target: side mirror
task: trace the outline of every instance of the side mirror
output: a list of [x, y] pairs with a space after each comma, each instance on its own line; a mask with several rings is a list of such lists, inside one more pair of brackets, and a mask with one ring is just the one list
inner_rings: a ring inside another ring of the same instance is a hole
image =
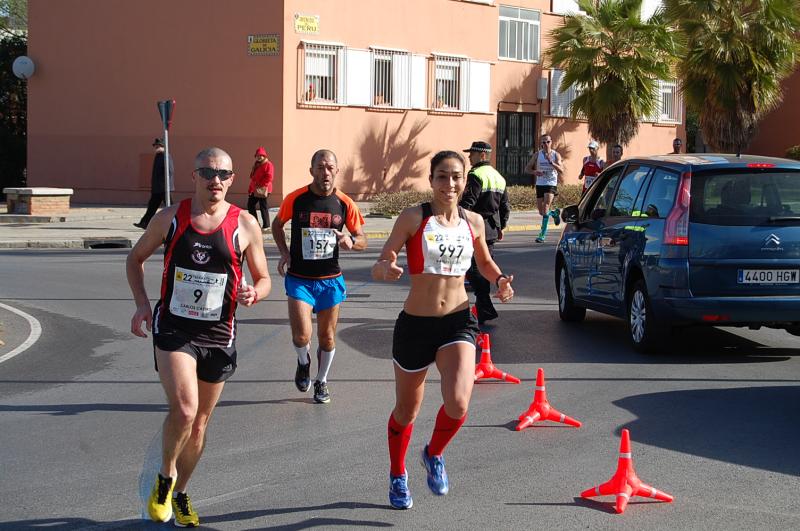
[[561, 217], [564, 222], [569, 223], [577, 223], [579, 214], [578, 205], [570, 205], [561, 210]]

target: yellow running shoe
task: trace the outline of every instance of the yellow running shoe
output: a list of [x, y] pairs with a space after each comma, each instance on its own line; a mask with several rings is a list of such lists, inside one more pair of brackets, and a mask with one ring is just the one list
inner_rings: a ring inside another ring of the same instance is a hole
[[200, 524], [198, 515], [193, 508], [190, 498], [186, 493], [177, 492], [172, 499], [172, 506], [175, 518], [174, 523], [176, 527], [199, 527]]
[[149, 516], [153, 521], [162, 522], [168, 522], [172, 515], [172, 506], [170, 502], [175, 481], [172, 477], [165, 478], [159, 472], [149, 498], [147, 507]]

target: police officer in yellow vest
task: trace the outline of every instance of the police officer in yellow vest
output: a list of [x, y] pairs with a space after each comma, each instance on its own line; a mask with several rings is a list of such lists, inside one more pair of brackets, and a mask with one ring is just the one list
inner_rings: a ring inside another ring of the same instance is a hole
[[[501, 239], [510, 215], [510, 206], [504, 177], [490, 164], [489, 160], [492, 149], [491, 144], [475, 140], [469, 148], [462, 151], [468, 152], [471, 169], [468, 174], [466, 186], [460, 204], [463, 208], [481, 214], [485, 222], [485, 239], [490, 252], [493, 257], [493, 244]], [[466, 276], [475, 291], [479, 325], [498, 316], [490, 297], [490, 283], [478, 271], [474, 258], [471, 267]]]

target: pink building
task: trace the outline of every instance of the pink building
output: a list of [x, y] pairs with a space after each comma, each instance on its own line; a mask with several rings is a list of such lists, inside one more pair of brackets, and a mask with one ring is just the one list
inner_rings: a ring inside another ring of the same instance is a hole
[[[29, 82], [28, 179], [32, 186], [73, 187], [76, 203], [143, 204], [148, 198], [153, 139], [161, 133], [156, 100], [175, 99], [177, 103], [169, 141], [176, 168], [176, 200], [190, 193], [193, 155], [203, 147], [217, 145], [231, 153], [238, 175], [230, 198], [243, 205], [255, 148], [264, 145], [277, 170], [272, 203], [308, 181], [309, 158], [318, 147], [336, 151], [340, 164], [339, 188], [359, 199], [384, 191], [427, 187], [428, 158], [439, 149], [464, 149], [474, 140], [486, 140], [494, 146], [493, 160], [511, 183], [531, 183], [521, 172], [543, 132], [550, 132], [567, 163], [566, 182], [575, 182], [589, 139], [585, 123], [567, 118], [570, 94], [557, 94], [560, 72], [543, 69], [540, 61], [548, 32], [563, 20], [563, 13], [574, 8], [574, 2], [553, 0], [407, 0], [400, 2], [385, 0], [172, 0], [168, 2], [152, 0], [29, 0], [29, 54], [38, 68]], [[683, 136], [682, 107], [673, 83], [663, 82], [661, 113], [641, 125], [639, 136], [626, 148], [626, 155], [667, 153], [675, 136]]]

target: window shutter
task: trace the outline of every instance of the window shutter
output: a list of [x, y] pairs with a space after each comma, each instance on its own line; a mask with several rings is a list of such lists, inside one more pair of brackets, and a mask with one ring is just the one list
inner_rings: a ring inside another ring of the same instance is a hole
[[361, 50], [347, 49], [346, 94], [346, 105], [367, 106], [370, 104], [370, 67], [371, 55], [369, 51], [365, 50]]
[[422, 109], [427, 107], [426, 95], [427, 83], [426, 77], [427, 69], [427, 57], [414, 54], [411, 59], [411, 108]]
[[409, 108], [411, 105], [411, 59], [409, 54], [401, 53], [395, 53], [392, 57], [392, 107]]
[[346, 78], [348, 71], [346, 57], [347, 59], [347, 49], [341, 47], [336, 50], [336, 69], [335, 78], [337, 86], [336, 89], [336, 102], [340, 104], [346, 104], [347, 99], [346, 96]]
[[473, 112], [482, 112], [486, 113], [490, 112], [489, 108], [490, 100], [490, 63], [474, 61], [469, 61], [469, 106], [466, 110]]
[[461, 111], [469, 111], [469, 107], [468, 107], [470, 99], [469, 93], [470, 85], [470, 60], [459, 60], [459, 82], [458, 86], [459, 94], [459, 100], [458, 109]]

